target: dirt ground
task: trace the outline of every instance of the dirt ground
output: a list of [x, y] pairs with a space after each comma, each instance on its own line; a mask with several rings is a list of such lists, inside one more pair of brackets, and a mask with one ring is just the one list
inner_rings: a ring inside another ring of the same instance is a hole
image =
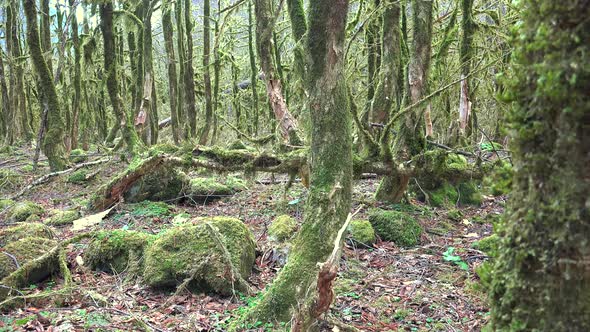
[[[354, 208], [363, 205], [355, 219], [365, 219], [369, 210], [376, 207], [407, 212], [418, 218], [425, 231], [418, 246], [408, 249], [398, 247], [392, 243], [379, 241], [371, 248], [356, 248], [347, 241], [335, 287], [336, 298], [327, 318], [366, 331], [479, 331], [488, 320], [488, 306], [474, 269], [488, 258], [485, 253], [472, 248], [473, 242], [492, 233], [491, 222], [503, 212], [504, 198], [485, 197], [481, 207], [432, 208], [411, 199], [411, 204], [385, 205], [375, 202], [373, 197], [379, 178], [356, 180], [353, 197]], [[159, 291], [125, 280], [125, 274], [113, 275], [89, 270], [79, 264], [85, 245], [80, 244], [69, 247], [68, 261], [76, 287], [68, 296], [58, 296], [63, 281], [57, 276], [23, 290], [24, 295], [46, 294], [53, 291], [56, 295], [29, 300], [25, 305], [2, 313], [0, 320], [0, 331], [220, 331], [257, 298], [238, 294], [234, 297], [220, 297], [216, 295], [184, 293], [173, 297], [174, 291]], [[168, 212], [147, 213], [137, 204], [120, 203], [95, 229], [128, 229], [156, 233], [171, 226], [175, 216], [185, 212], [192, 216], [232, 216], [240, 219], [253, 231], [258, 247], [258, 258], [249, 282], [259, 291], [270, 283], [280, 268], [280, 264], [267, 237], [267, 227], [276, 215], [289, 214], [301, 222], [307, 191], [298, 181], [283, 195], [286, 177], [258, 174], [250, 177], [248, 190], [217, 200], [195, 205], [170, 205]], [[64, 209], [79, 205], [100, 185], [127, 165], [121, 160], [113, 160], [90, 168], [94, 176], [82, 184], [67, 183], [67, 175], [59, 176], [26, 192], [19, 200], [32, 200], [48, 208]], [[42, 161], [40, 169], [33, 171], [29, 162], [30, 151], [20, 151], [0, 156], [0, 167], [13, 170], [22, 175], [21, 183], [4, 185], [0, 197], [10, 197], [24, 186], [49, 171]], [[75, 235], [70, 226], [54, 228], [60, 240], [67, 239]], [[467, 266], [466, 270], [455, 262], [444, 260], [445, 252], [459, 257]], [[262, 324], [254, 331], [269, 331], [273, 329]], [[7, 227], [4, 217], [0, 211], [0, 227]], [[89, 160], [104, 158], [100, 153], [93, 153]]]

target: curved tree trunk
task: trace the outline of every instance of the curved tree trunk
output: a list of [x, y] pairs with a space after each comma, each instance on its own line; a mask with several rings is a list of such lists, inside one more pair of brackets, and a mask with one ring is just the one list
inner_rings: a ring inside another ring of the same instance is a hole
[[32, 61], [39, 78], [40, 84], [46, 105], [42, 105], [41, 109], [47, 107], [47, 130], [43, 141], [42, 148], [44, 153], [48, 158], [50, 167], [52, 171], [57, 171], [65, 169], [67, 165], [66, 152], [64, 141], [64, 122], [60, 110], [59, 102], [54, 82], [52, 73], [50, 72], [42, 52], [37, 20], [36, 4], [34, 0], [23, 0], [23, 5], [27, 21], [27, 41], [30, 51]]
[[[511, 117], [514, 138], [512, 147], [515, 173], [510, 203], [501, 228], [501, 242], [494, 269], [491, 295], [492, 303], [492, 329], [499, 331], [587, 331], [590, 326], [590, 133], [588, 126], [590, 122], [590, 67], [571, 65], [588, 63], [587, 55], [590, 51], [590, 23], [588, 19], [590, 1], [575, 1], [529, 0], [522, 2], [522, 24], [515, 40], [514, 62], [519, 69], [507, 87], [514, 105]], [[549, 81], [542, 77], [553, 77]]]
[[[242, 323], [260, 321], [270, 322], [279, 321], [288, 322], [294, 314], [303, 325], [300, 330], [306, 331], [313, 322], [327, 307], [317, 307], [316, 303], [329, 304], [333, 300], [324, 298], [319, 302], [313, 302], [316, 296], [315, 283], [319, 271], [317, 263], [325, 261], [332, 252], [334, 241], [349, 212], [351, 201], [352, 173], [352, 149], [350, 113], [348, 108], [343, 59], [343, 47], [348, 6], [348, 0], [316, 1], [309, 4], [309, 29], [307, 43], [309, 66], [308, 92], [312, 124], [310, 159], [311, 163], [311, 186], [306, 205], [304, 222], [296, 238], [287, 263], [265, 293], [260, 303], [255, 306], [238, 322], [234, 323], [234, 329], [238, 329]], [[296, 312], [304, 306], [309, 309], [302, 313]]]
[[115, 52], [113, 29], [113, 5], [111, 0], [108, 0], [100, 5], [101, 31], [102, 29], [104, 48], [104, 65], [107, 78], [107, 88], [113, 109], [115, 115], [120, 122], [120, 127], [122, 131], [123, 139], [127, 145], [127, 149], [133, 156], [137, 153], [141, 143], [133, 125], [129, 112], [125, 111], [122, 99], [118, 91], [117, 66], [116, 60], [113, 56]]
[[271, 108], [280, 126], [281, 135], [285, 141], [294, 146], [298, 146], [303, 144], [298, 131], [298, 125], [296, 120], [289, 111], [283, 93], [281, 79], [277, 76], [272, 54], [272, 33], [274, 24], [274, 20], [270, 8], [270, 2], [265, 0], [255, 0], [256, 32], [257, 36], [256, 41], [258, 55], [266, 86], [267, 94]]

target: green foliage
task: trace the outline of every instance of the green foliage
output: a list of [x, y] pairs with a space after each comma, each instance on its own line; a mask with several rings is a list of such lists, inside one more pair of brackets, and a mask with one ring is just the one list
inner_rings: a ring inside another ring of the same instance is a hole
[[371, 223], [367, 220], [352, 220], [348, 228], [349, 233], [351, 240], [357, 244], [364, 246], [369, 246], [376, 242], [376, 238], [375, 231]]
[[446, 261], [451, 262], [459, 267], [464, 270], [468, 270], [469, 268], [466, 262], [464, 262], [462, 258], [459, 256], [454, 254], [455, 248], [453, 247], [448, 247], [446, 251], [443, 254], [443, 259]]
[[271, 224], [268, 229], [268, 234], [271, 238], [276, 240], [282, 242], [290, 238], [295, 235], [297, 228], [297, 223], [295, 219], [288, 215], [281, 215], [276, 218]]
[[81, 184], [87, 181], [88, 171], [89, 170], [84, 169], [80, 169], [76, 171], [75, 171], [68, 176], [67, 181], [68, 182], [70, 183]]
[[0, 230], [0, 248], [11, 242], [27, 237], [32, 237], [52, 239], [54, 236], [54, 232], [47, 226], [43, 224], [39, 223], [21, 223], [17, 225], [12, 227], [6, 228]]
[[416, 245], [419, 241], [423, 230], [420, 224], [412, 217], [402, 212], [379, 210], [372, 210], [369, 215], [369, 220], [375, 230], [376, 234], [383, 240], [387, 241], [391, 241], [398, 245], [405, 247], [410, 247]]
[[493, 257], [496, 255], [498, 247], [500, 240], [497, 234], [493, 234], [489, 236], [481, 239], [480, 240], [473, 243], [472, 246], [474, 248], [482, 251]]
[[75, 149], [70, 152], [69, 160], [74, 163], [80, 163], [84, 162], [88, 159], [87, 152], [81, 149]]
[[17, 222], [21, 222], [26, 220], [32, 216], [36, 216], [38, 217], [44, 213], [44, 208], [40, 205], [30, 201], [23, 201], [17, 203], [10, 208], [7, 213], [7, 218], [12, 221]]

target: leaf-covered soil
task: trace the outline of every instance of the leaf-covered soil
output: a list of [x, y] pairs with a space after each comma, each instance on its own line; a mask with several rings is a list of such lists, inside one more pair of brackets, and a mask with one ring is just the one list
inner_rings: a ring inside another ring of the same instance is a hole
[[[328, 318], [366, 331], [479, 331], [488, 319], [488, 308], [485, 296], [474, 269], [487, 258], [486, 254], [471, 247], [473, 242], [492, 233], [492, 223], [503, 211], [504, 199], [484, 196], [482, 207], [432, 208], [411, 199], [411, 204], [390, 206], [376, 203], [373, 198], [379, 179], [370, 178], [356, 181], [353, 199], [354, 208], [363, 205], [356, 219], [366, 218], [369, 210], [375, 207], [405, 211], [417, 217], [425, 230], [420, 245], [405, 250], [392, 243], [379, 241], [371, 248], [356, 248], [350, 243], [346, 244], [335, 289], [336, 296]], [[23, 295], [39, 294], [40, 298], [27, 300], [23, 306], [4, 311], [0, 320], [0, 331], [223, 331], [226, 324], [258, 299], [238, 294], [233, 298], [207, 294], [184, 293], [173, 297], [174, 290], [154, 290], [142, 285], [126, 281], [124, 273], [113, 275], [91, 271], [80, 264], [85, 245], [74, 245], [69, 248], [68, 261], [76, 287], [67, 297], [58, 296], [62, 281], [59, 276], [25, 289]], [[135, 204], [120, 203], [95, 229], [128, 229], [156, 233], [173, 225], [179, 216], [232, 216], [243, 220], [255, 235], [259, 251], [254, 270], [249, 282], [259, 291], [269, 284], [280, 268], [267, 234], [268, 225], [277, 215], [290, 214], [301, 224], [307, 191], [298, 181], [284, 194], [286, 176], [250, 175], [248, 190], [212, 202], [180, 205], [171, 204], [166, 208], [143, 203]], [[128, 165], [120, 159], [90, 168], [95, 176], [81, 184], [69, 183], [65, 174], [26, 192], [19, 200], [31, 200], [41, 204], [48, 209], [65, 209], [85, 204], [84, 200], [103, 183]], [[22, 175], [21, 181], [0, 187], [0, 197], [10, 196], [38, 177], [49, 172], [43, 162], [38, 170], [32, 170], [29, 160], [31, 152], [20, 150], [9, 155], [0, 155], [0, 167], [14, 170]], [[77, 234], [68, 226], [55, 228], [59, 239], [67, 239]], [[275, 329], [261, 323], [255, 331], [270, 331]], [[0, 211], [0, 227], [7, 227], [4, 211]], [[444, 260], [445, 252], [455, 257], [454, 261]], [[93, 153], [89, 160], [101, 158], [100, 153]]]

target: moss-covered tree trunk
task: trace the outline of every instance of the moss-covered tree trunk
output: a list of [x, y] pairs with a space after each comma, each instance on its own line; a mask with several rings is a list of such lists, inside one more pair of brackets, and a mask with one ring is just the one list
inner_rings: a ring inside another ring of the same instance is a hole
[[177, 91], [178, 87], [177, 86], [178, 77], [176, 69], [176, 59], [173, 40], [172, 7], [172, 0], [167, 0], [163, 2], [162, 9], [162, 26], [167, 57], [168, 89], [169, 87], [169, 100], [171, 119], [172, 132], [173, 140], [177, 145], [180, 141], [179, 122], [177, 104], [178, 100]]
[[459, 132], [461, 135], [465, 135], [468, 124], [471, 114], [471, 106], [470, 85], [467, 77], [471, 69], [472, 53], [473, 53], [472, 46], [475, 24], [473, 20], [473, 0], [462, 0], [461, 4], [462, 12], [462, 34], [460, 46], [461, 78], [461, 82], [459, 104]]
[[506, 89], [508, 96], [514, 103], [510, 117], [514, 140], [512, 147], [515, 166], [514, 183], [509, 205], [500, 233], [502, 239], [494, 270], [491, 296], [493, 328], [498, 331], [587, 331], [590, 325], [590, 165], [590, 96], [587, 91], [590, 84], [590, 69], [588, 62], [590, 31], [590, 2], [584, 1], [527, 0], [522, 2], [522, 25], [515, 39], [514, 64], [518, 69]]
[[[431, 56], [432, 26], [432, 18], [433, 0], [412, 0], [413, 32], [410, 54], [410, 62], [408, 68], [408, 91], [410, 96], [409, 100], [410, 104], [417, 103], [424, 97], [427, 87]], [[398, 161], [407, 161], [422, 152], [425, 146], [425, 136], [420, 115], [424, 110], [420, 110], [411, 112], [403, 117], [399, 126], [395, 142], [395, 156]], [[383, 179], [376, 193], [376, 200], [398, 203], [407, 189], [410, 178], [408, 170], [397, 168], [389, 179]]]
[[250, 75], [251, 84], [250, 84], [252, 96], [252, 124], [250, 133], [256, 135], [258, 131], [259, 120], [258, 94], [257, 89], [257, 78], [258, 70], [256, 65], [255, 50], [254, 33], [253, 31], [254, 21], [252, 13], [252, 0], [248, 0], [248, 46], [251, 76]]
[[113, 2], [109, 0], [100, 4], [100, 15], [101, 21], [100, 25], [103, 37], [104, 51], [104, 65], [107, 82], [107, 88], [115, 116], [120, 123], [123, 139], [126, 143], [128, 152], [135, 156], [141, 145], [141, 143], [132, 122], [130, 113], [125, 111], [122, 99], [119, 92], [119, 86], [117, 76], [117, 63], [114, 56], [115, 52], [115, 47], [113, 29]]
[[8, 120], [10, 117], [10, 104], [8, 94], [8, 88], [6, 82], [6, 73], [4, 63], [4, 54], [0, 49], [0, 88], [1, 98], [0, 121], [0, 140], [2, 140], [8, 132]]
[[314, 1], [309, 4], [309, 30], [307, 35], [308, 65], [309, 70], [308, 75], [307, 88], [310, 93], [309, 102], [312, 124], [310, 157], [311, 163], [311, 185], [306, 204], [304, 222], [294, 242], [287, 263], [270, 286], [259, 303], [246, 313], [233, 327], [240, 330], [242, 325], [249, 322], [263, 321], [274, 322], [278, 321], [287, 322], [311, 298], [316, 297], [315, 282], [318, 275], [317, 263], [325, 261], [332, 251], [335, 239], [349, 212], [351, 201], [352, 173], [352, 141], [350, 117], [347, 100], [347, 90], [345, 84], [343, 49], [348, 4], [348, 0]]
[[188, 118], [189, 128], [189, 133], [190, 137], [196, 137], [197, 131], [197, 120], [195, 96], [194, 70], [193, 67], [193, 41], [192, 30], [193, 28], [191, 8], [191, 0], [184, 0], [184, 18], [185, 26], [186, 46], [186, 50], [184, 84], [184, 89], [186, 112]]
[[184, 37], [184, 28], [182, 11], [183, 5], [182, 1], [179, 0], [175, 2], [175, 20], [177, 32], [177, 39], [178, 61], [179, 66], [177, 96], [177, 111], [179, 122], [179, 130], [183, 135], [186, 139], [189, 135], [187, 111], [186, 110], [184, 81], [185, 73], [185, 59], [186, 55]]
[[274, 24], [273, 16], [270, 9], [270, 2], [266, 0], [255, 0], [256, 32], [257, 37], [256, 42], [258, 56], [266, 85], [267, 94], [271, 108], [276, 119], [279, 123], [281, 135], [285, 141], [292, 145], [297, 146], [302, 145], [303, 142], [298, 131], [298, 125], [296, 120], [289, 111], [283, 93], [282, 83], [276, 72], [276, 68], [273, 59], [272, 35]]
[[47, 156], [51, 170], [56, 171], [63, 170], [67, 166], [66, 151], [64, 143], [64, 122], [61, 115], [59, 102], [54, 82], [52, 73], [50, 72], [42, 52], [39, 35], [36, 5], [34, 0], [22, 0], [27, 22], [27, 40], [33, 65], [38, 76], [46, 105], [42, 105], [41, 109], [47, 107], [47, 129], [42, 146], [43, 152]]
[[[74, 94], [72, 102], [72, 116], [71, 139], [71, 148], [76, 150], [78, 143], [78, 138], [79, 118], [81, 99], [81, 56], [78, 32], [78, 28], [77, 15], [72, 15], [71, 20], [71, 35], [74, 52], [74, 73], [73, 82]], [[77, 8], [75, 0], [69, 0], [70, 12], [75, 13]]]
[[200, 134], [199, 144], [203, 145], [207, 144], [208, 138], [212, 123], [213, 113], [213, 106], [210, 69], [210, 53], [211, 48], [210, 41], [211, 37], [210, 24], [211, 19], [210, 14], [210, 0], [204, 0], [203, 5], [203, 56], [202, 60], [203, 66], [204, 88], [205, 96], [205, 123]]

